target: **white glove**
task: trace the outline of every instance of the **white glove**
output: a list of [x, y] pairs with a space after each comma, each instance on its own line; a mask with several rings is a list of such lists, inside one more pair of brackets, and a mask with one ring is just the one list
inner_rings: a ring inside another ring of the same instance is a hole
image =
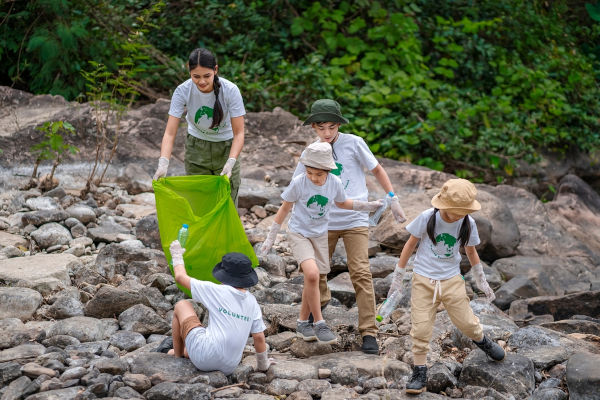
[[271, 226], [266, 239], [262, 245], [260, 250], [260, 254], [258, 255], [264, 256], [267, 254], [275, 242], [276, 238], [277, 235], [281, 228], [281, 225], [277, 223], [274, 221]]
[[220, 175], [227, 175], [228, 178], [230, 178], [232, 173], [232, 170], [236, 162], [236, 158], [228, 158], [228, 160], [226, 162]]
[[172, 265], [175, 266], [180, 265], [184, 265], [183, 256], [183, 255], [186, 250], [182, 248], [178, 240], [174, 240], [170, 245], [170, 251], [172, 259]]
[[401, 291], [403, 287], [403, 280], [405, 272], [405, 268], [396, 267], [394, 271], [391, 284], [386, 297], [389, 298], [394, 291]]
[[486, 295], [487, 301], [491, 303], [491, 302], [495, 300], [495, 296], [494, 292], [490, 287], [486, 279], [483, 269], [482, 265], [483, 264], [479, 263], [472, 267], [472, 273], [476, 283], [477, 287]]
[[390, 206], [392, 213], [394, 217], [398, 223], [402, 223], [406, 221], [406, 215], [399, 202], [399, 198], [395, 194], [390, 200]]
[[384, 204], [383, 200], [370, 201], [370, 202], [367, 201], [353, 200], [353, 210], [358, 211], [366, 211], [371, 212], [375, 211], [380, 207], [384, 205]]
[[267, 371], [270, 366], [276, 364], [275, 360], [272, 358], [268, 358], [268, 352], [266, 349], [264, 352], [260, 353], [256, 353], [257, 366], [257, 370], [262, 372]]
[[158, 179], [166, 176], [168, 168], [169, 163], [169, 159], [165, 157], [160, 157], [159, 160], [157, 169], [154, 175], [153, 180], [158, 180]]

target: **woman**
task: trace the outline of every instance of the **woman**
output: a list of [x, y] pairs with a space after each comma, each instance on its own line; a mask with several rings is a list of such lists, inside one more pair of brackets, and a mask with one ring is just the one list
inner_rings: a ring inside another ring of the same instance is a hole
[[187, 108], [186, 121], [189, 127], [186, 142], [185, 163], [186, 175], [226, 175], [230, 178], [232, 198], [237, 205], [237, 198], [240, 182], [240, 164], [237, 160], [244, 144], [244, 119], [245, 111], [242, 96], [237, 86], [228, 80], [218, 76], [218, 67], [216, 57], [209, 51], [203, 48], [196, 48], [190, 55], [188, 63], [191, 78], [177, 87], [172, 97], [167, 124], [162, 142], [158, 167], [153, 179], [158, 179], [166, 176], [175, 138], [182, 115]]

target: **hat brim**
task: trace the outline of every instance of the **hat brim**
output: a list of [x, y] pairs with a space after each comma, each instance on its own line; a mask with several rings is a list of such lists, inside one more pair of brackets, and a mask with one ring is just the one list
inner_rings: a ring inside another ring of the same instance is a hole
[[307, 158], [301, 157], [299, 161], [306, 167], [310, 167], [329, 171], [337, 169], [337, 165], [333, 162], [325, 164], [310, 160], [305, 159]]
[[331, 122], [344, 124], [350, 122], [345, 118], [338, 114], [327, 112], [316, 113], [312, 114], [304, 121], [303, 125], [309, 125], [312, 123], [316, 123]]
[[440, 192], [432, 198], [431, 203], [432, 206], [440, 210], [444, 210], [460, 215], [465, 215], [477, 211], [481, 210], [481, 204], [477, 200], [473, 200], [469, 205], [458, 207], [456, 205], [447, 203], [440, 199]]
[[248, 273], [238, 276], [233, 276], [227, 273], [227, 271], [223, 268], [221, 261], [213, 268], [212, 273], [213, 277], [222, 283], [238, 288], [248, 288], [254, 286], [258, 283], [258, 276], [252, 267]]

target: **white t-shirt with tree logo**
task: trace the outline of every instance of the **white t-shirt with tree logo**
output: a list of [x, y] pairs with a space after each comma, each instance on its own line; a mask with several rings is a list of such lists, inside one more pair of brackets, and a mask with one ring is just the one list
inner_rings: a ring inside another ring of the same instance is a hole
[[304, 172], [294, 178], [281, 196], [283, 200], [294, 203], [292, 215], [288, 224], [290, 231], [300, 234], [307, 238], [319, 237], [327, 233], [330, 209], [335, 208], [334, 202], [344, 202], [346, 198], [342, 183], [338, 177], [330, 173], [328, 175], [324, 185], [318, 186], [312, 183]]
[[220, 285], [206, 281], [202, 281], [191, 278], [191, 289], [192, 299], [201, 302], [209, 312], [209, 320], [205, 335], [188, 335], [186, 345], [204, 354], [193, 354], [189, 352], [190, 358], [195, 365], [198, 356], [201, 360], [201, 365], [197, 365], [198, 369], [206, 370], [217, 369], [222, 371], [228, 375], [236, 368], [241, 359], [249, 334], [259, 333], [267, 329], [262, 319], [262, 312], [253, 294], [248, 291], [242, 292], [228, 285]]
[[[436, 240], [435, 245], [431, 240], [427, 234], [427, 223], [434, 211], [432, 207], [422, 213], [414, 220], [406, 226], [407, 231], [414, 236], [420, 238], [420, 243], [414, 261], [414, 272], [431, 279], [440, 280], [446, 280], [460, 274], [460, 266], [461, 256], [459, 250], [462, 244], [459, 241], [459, 233], [464, 219], [451, 223], [445, 222], [440, 215], [439, 210], [436, 214], [436, 220], [434, 236]], [[471, 232], [467, 245], [470, 246], [477, 246], [480, 242], [477, 227], [473, 218], [469, 217]]]
[[188, 133], [193, 136], [207, 141], [218, 142], [228, 140], [233, 138], [233, 132], [231, 124], [231, 118], [237, 117], [245, 115], [245, 110], [241, 94], [237, 86], [225, 78], [219, 77], [219, 81], [221, 84], [219, 99], [223, 112], [223, 117], [220, 125], [210, 130], [213, 117], [213, 108], [215, 101], [215, 97], [214, 92], [206, 93], [201, 92], [191, 79], [189, 79], [177, 87], [173, 94], [168, 114], [180, 119], [187, 108], [186, 120], [188, 125]]
[[[364, 201], [368, 201], [368, 190], [366, 184], [365, 170], [371, 170], [378, 166], [378, 162], [363, 139], [356, 135], [340, 133], [333, 146], [334, 156], [334, 160], [338, 168], [330, 172], [339, 177], [341, 181], [347, 197], [352, 199]], [[361, 212], [333, 207], [330, 214], [328, 230], [344, 230], [362, 226], [365, 227], [369, 226], [368, 220], [369, 212]], [[294, 173], [294, 177], [306, 171], [304, 167], [300, 162]]]

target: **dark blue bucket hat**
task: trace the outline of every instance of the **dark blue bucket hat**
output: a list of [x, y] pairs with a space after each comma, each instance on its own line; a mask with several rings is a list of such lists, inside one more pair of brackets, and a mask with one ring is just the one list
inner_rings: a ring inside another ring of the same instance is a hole
[[222, 283], [238, 288], [248, 288], [258, 284], [258, 277], [252, 266], [250, 259], [244, 254], [235, 252], [224, 254], [221, 261], [213, 269], [212, 273], [215, 278]]

